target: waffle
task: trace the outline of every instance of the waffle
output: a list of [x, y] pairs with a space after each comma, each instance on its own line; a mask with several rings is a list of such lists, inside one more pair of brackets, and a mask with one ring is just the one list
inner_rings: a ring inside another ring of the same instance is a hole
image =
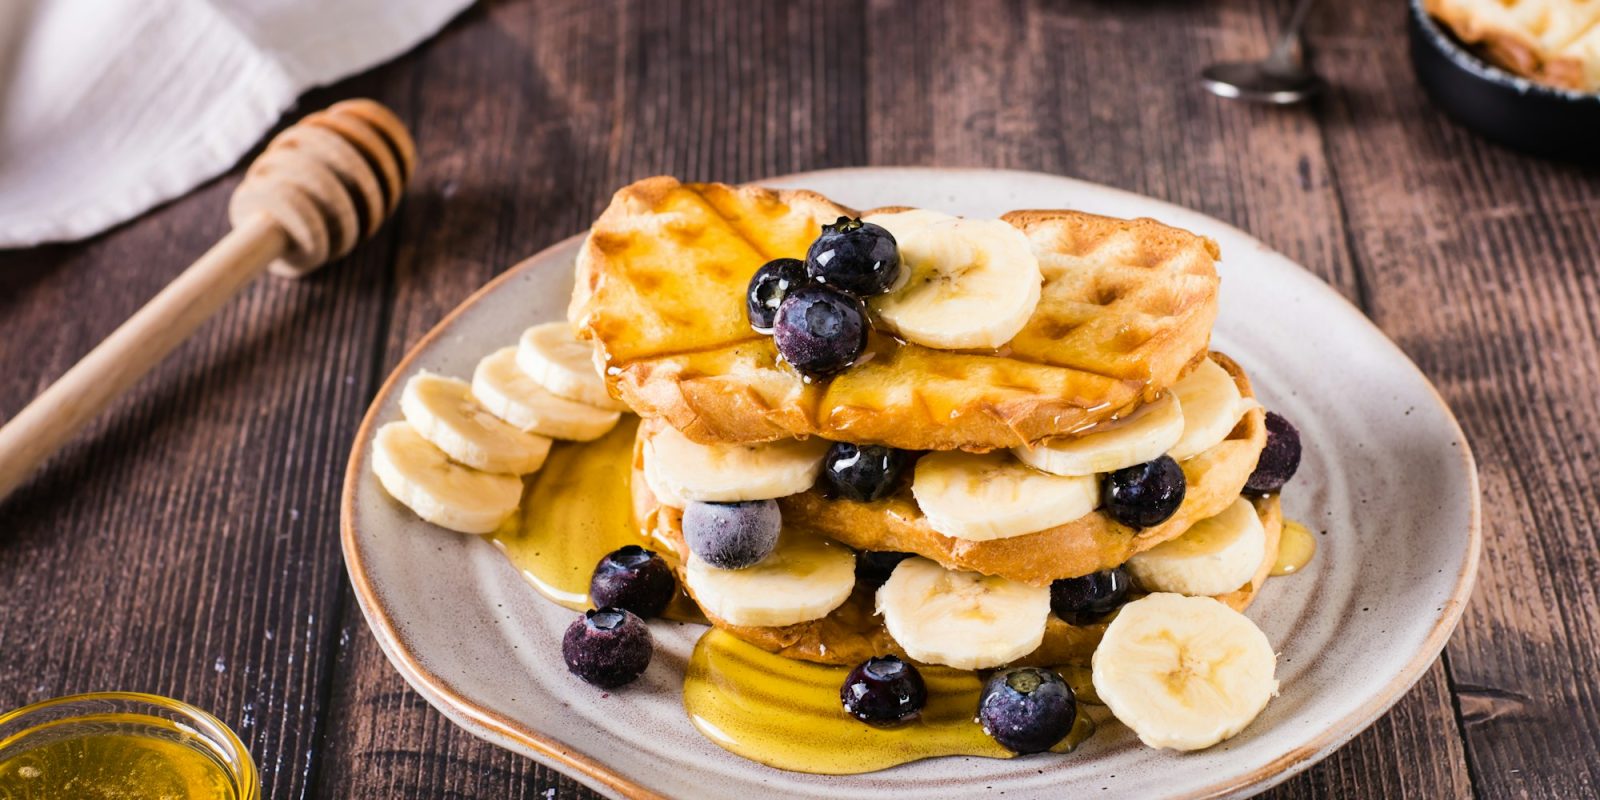
[[1122, 220], [1069, 211], [1017, 211], [1002, 217], [1028, 236], [1046, 278], [1039, 305], [1028, 325], [1010, 342], [994, 351], [939, 351], [875, 335], [869, 356], [829, 382], [808, 382], [780, 359], [770, 338], [752, 332], [743, 311], [746, 286], [755, 269], [774, 257], [802, 257], [823, 223], [859, 213], [811, 192], [683, 183], [659, 176], [623, 188], [595, 224], [577, 259], [577, 283], [568, 316], [582, 335], [593, 340], [611, 391], [642, 416], [664, 420], [699, 442], [740, 443], [809, 436], [914, 449], [990, 450], [1078, 433], [1155, 398], [1205, 355], [1217, 307], [1216, 246], [1211, 240], [1149, 220]]
[[1554, 86], [1587, 92], [1600, 92], [1600, 4], [1589, 0], [1426, 0], [1424, 6], [1428, 13], [1448, 26], [1462, 41], [1479, 46], [1486, 57], [1494, 63], [1522, 76]]
[[[710, 623], [753, 645], [786, 658], [835, 665], [855, 665], [870, 657], [892, 654], [912, 661], [896, 643], [875, 614], [872, 588], [859, 584], [849, 599], [835, 611], [820, 619], [779, 627], [735, 626], [708, 614]], [[1087, 665], [1108, 623], [1072, 625], [1051, 614], [1047, 621], [1044, 638], [1038, 649], [1018, 661], [1018, 665]], [[679, 510], [657, 504], [641, 476], [639, 457], [636, 451], [633, 487], [636, 514], [655, 541], [672, 548], [680, 565], [687, 560], [688, 551], [680, 525], [681, 517]], [[1267, 547], [1262, 563], [1248, 584], [1217, 599], [1242, 612], [1251, 603], [1276, 561], [1283, 521], [1277, 495], [1253, 501], [1267, 533]], [[687, 587], [680, 567], [680, 583]]]
[[[1195, 522], [1218, 514], [1239, 496], [1266, 443], [1265, 413], [1258, 407], [1247, 412], [1226, 440], [1181, 464], [1188, 484], [1185, 497], [1176, 514], [1160, 525], [1137, 530], [1123, 526], [1099, 511], [1055, 528], [1010, 538], [974, 542], [933, 532], [907, 488], [884, 500], [868, 503], [829, 499], [814, 491], [778, 500], [786, 521], [816, 530], [858, 550], [911, 552], [932, 559], [951, 569], [974, 571], [1038, 585], [1118, 566], [1136, 554], [1177, 536]], [[1237, 364], [1218, 352], [1210, 356], [1234, 377], [1245, 398], [1254, 397], [1248, 380]]]
[[[1159, 525], [1137, 530], [1121, 525], [1100, 510], [1055, 528], [1010, 538], [974, 541], [945, 536], [932, 530], [907, 487], [889, 498], [869, 503], [827, 498], [815, 490], [779, 499], [785, 523], [807, 527], [858, 550], [909, 552], [929, 558], [950, 569], [973, 571], [1038, 585], [1114, 567], [1136, 554], [1177, 536], [1196, 522], [1221, 512], [1239, 496], [1266, 443], [1265, 412], [1258, 406], [1246, 412], [1227, 439], [1208, 450], [1181, 463], [1188, 485], [1183, 503], [1171, 518]], [[1233, 376], [1245, 398], [1254, 397], [1248, 380], [1236, 363], [1218, 352], [1210, 356]], [[640, 443], [663, 421], [645, 421], [639, 428]]]

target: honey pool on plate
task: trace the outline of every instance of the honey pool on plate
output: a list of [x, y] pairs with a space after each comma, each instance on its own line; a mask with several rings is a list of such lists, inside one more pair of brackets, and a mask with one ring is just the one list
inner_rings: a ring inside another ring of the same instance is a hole
[[[930, 757], [962, 755], [1008, 758], [1014, 755], [986, 734], [974, 720], [982, 684], [976, 673], [937, 666], [920, 667], [929, 700], [916, 720], [892, 728], [876, 728], [843, 713], [838, 692], [849, 669], [789, 659], [766, 652], [721, 631], [711, 630], [697, 642], [685, 675], [684, 706], [694, 725], [713, 742], [745, 758], [782, 769], [825, 774], [852, 774], [874, 771]], [[1072, 730], [1052, 752], [1069, 752], [1092, 734], [1095, 724], [1081, 703]]]
[[[989, 737], [974, 719], [982, 684], [978, 673], [936, 666], [920, 667], [930, 697], [919, 719], [899, 727], [877, 729], [843, 713], [838, 693], [849, 668], [793, 660], [769, 653], [714, 628], [698, 640], [686, 669], [683, 702], [690, 720], [707, 739], [745, 758], [787, 770], [825, 774], [856, 774], [938, 756], [1012, 757], [1012, 753]], [[652, 540], [634, 524], [630, 484], [637, 417], [626, 414], [616, 428], [594, 443], [557, 443], [540, 472], [529, 481], [520, 512], [491, 538], [535, 589], [554, 602], [577, 611], [589, 608], [587, 592], [594, 567], [605, 554], [630, 543], [647, 547], [672, 560], [672, 548]], [[1087, 668], [1069, 666], [1058, 669], [1079, 697], [1079, 712], [1071, 733], [1052, 750], [1068, 753], [1091, 735], [1096, 723], [1086, 706], [1099, 707]], [[1284, 545], [1273, 574], [1288, 574], [1305, 566], [1316, 546], [1303, 526], [1292, 522], [1285, 524]], [[670, 619], [705, 622], [697, 607], [682, 591], [664, 616]]]
[[[624, 415], [618, 425], [600, 439], [589, 443], [562, 442], [554, 445], [544, 465], [527, 486], [519, 512], [491, 538], [536, 590], [558, 604], [579, 612], [589, 608], [588, 589], [594, 568], [605, 555], [628, 544], [648, 547], [671, 561], [672, 548], [646, 538], [633, 521], [630, 482], [632, 449], [639, 420], [634, 415]], [[680, 591], [663, 616], [671, 620], [705, 622], [697, 606]]]

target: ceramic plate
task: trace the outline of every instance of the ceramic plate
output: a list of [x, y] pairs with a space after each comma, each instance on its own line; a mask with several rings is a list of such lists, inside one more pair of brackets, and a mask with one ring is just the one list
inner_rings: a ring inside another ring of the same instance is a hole
[[856, 208], [904, 204], [987, 218], [1017, 208], [1070, 208], [1124, 217], [1150, 216], [1215, 238], [1223, 251], [1221, 308], [1213, 345], [1242, 363], [1264, 403], [1295, 421], [1304, 436], [1306, 457], [1285, 498], [1287, 513], [1318, 532], [1319, 552], [1305, 573], [1268, 582], [1250, 613], [1280, 650], [1281, 694], [1243, 734], [1209, 751], [1180, 755], [1146, 749], [1121, 725], [1107, 724], [1075, 754], [1010, 761], [959, 757], [924, 761], [862, 776], [832, 777], [783, 772], [734, 756], [702, 738], [681, 707], [681, 672], [701, 627], [657, 623], [657, 655], [638, 685], [605, 695], [568, 675], [559, 652], [560, 635], [575, 615], [538, 595], [490, 542], [429, 527], [387, 497], [368, 468], [371, 437], [380, 423], [399, 418], [399, 387], [421, 368], [467, 378], [480, 357], [511, 342], [530, 324], [564, 318], [578, 238], [566, 240], [515, 267], [465, 302], [412, 350], [381, 389], [358, 435], [346, 478], [342, 531], [345, 560], [363, 612], [388, 658], [417, 691], [446, 716], [479, 737], [560, 768], [609, 796], [934, 798], [986, 791], [1017, 799], [1059, 794], [1067, 785], [1111, 797], [1206, 797], [1253, 794], [1305, 768], [1361, 731], [1401, 697], [1435, 659], [1453, 629], [1471, 590], [1480, 546], [1477, 476], [1463, 433], [1436, 392], [1409, 359], [1358, 311], [1321, 281], [1241, 231], [1195, 212], [1113, 189], [1054, 176], [994, 170], [852, 169], [793, 175], [768, 184], [814, 189]]

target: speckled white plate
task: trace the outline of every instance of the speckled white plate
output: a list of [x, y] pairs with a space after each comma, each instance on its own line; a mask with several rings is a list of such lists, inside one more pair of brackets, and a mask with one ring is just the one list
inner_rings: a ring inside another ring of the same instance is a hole
[[517, 266], [468, 300], [410, 351], [378, 395], [358, 435], [346, 478], [342, 533], [347, 566], [366, 619], [393, 664], [418, 692], [453, 721], [482, 738], [558, 767], [608, 795], [710, 798], [797, 797], [931, 798], [988, 794], [1016, 799], [1060, 795], [1066, 786], [1108, 797], [1207, 797], [1249, 794], [1273, 785], [1321, 758], [1366, 727], [1401, 697], [1434, 660], [1452, 631], [1472, 588], [1480, 545], [1477, 480], [1468, 446], [1451, 413], [1417, 367], [1357, 310], [1319, 280], [1241, 231], [1195, 212], [1113, 189], [1054, 176], [994, 170], [850, 169], [796, 175], [768, 183], [814, 189], [857, 208], [900, 203], [983, 217], [1018, 208], [1072, 208], [1124, 217], [1149, 216], [1216, 238], [1224, 254], [1221, 310], [1213, 345], [1243, 364], [1263, 401], [1298, 424], [1305, 441], [1305, 459], [1285, 498], [1288, 513], [1321, 533], [1316, 560], [1298, 576], [1269, 581], [1250, 613], [1280, 650], [1281, 694], [1241, 736], [1205, 752], [1177, 755], [1145, 749], [1120, 725], [1106, 725], [1077, 753], [1012, 761], [964, 758], [933, 759], [863, 776], [829, 777], [783, 772], [736, 757], [698, 735], [681, 709], [681, 675], [699, 626], [656, 624], [657, 654], [643, 679], [626, 690], [603, 695], [567, 674], [559, 654], [559, 636], [575, 615], [536, 594], [490, 543], [423, 524], [386, 496], [366, 465], [376, 425], [399, 417], [398, 386], [420, 369], [467, 377], [480, 357], [515, 340], [522, 328], [564, 317], [577, 238], [564, 241]]

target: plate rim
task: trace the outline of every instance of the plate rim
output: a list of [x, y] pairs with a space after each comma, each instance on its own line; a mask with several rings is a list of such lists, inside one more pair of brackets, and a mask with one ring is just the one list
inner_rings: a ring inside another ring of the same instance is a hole
[[[386, 657], [412, 688], [444, 716], [476, 736], [502, 748], [508, 745], [491, 737], [506, 739], [546, 758], [549, 765], [574, 770], [581, 781], [602, 792], [639, 800], [668, 797], [637, 783], [596, 758], [466, 698], [444, 678], [422, 666], [377, 598], [356, 540], [356, 488], [363, 473], [379, 411], [403, 377], [412, 374], [415, 362], [453, 323], [486, 296], [533, 268], [549, 253], [582, 241], [586, 231], [554, 242], [518, 262], [471, 293], [408, 348], [374, 394], [354, 437], [341, 491], [340, 539], [347, 574], [366, 622]], [[1356, 305], [1314, 273], [1242, 229], [1197, 210], [1119, 188], [1046, 172], [997, 168], [888, 166], [827, 168], [773, 176], [748, 182], [753, 185], [801, 180], [818, 175], [933, 172], [1042, 177], [1082, 185], [1162, 208], [1203, 216], [1222, 229], [1258, 244], [1267, 253], [1313, 279], [1315, 291], [1342, 304], [1376, 332], [1390, 350], [1416, 374], [1455, 432], [1468, 484], [1469, 505], [1467, 554], [1451, 594], [1422, 645], [1398, 673], [1364, 703], [1308, 741], [1248, 773], [1219, 780], [1182, 797], [1186, 800], [1223, 797], [1249, 789], [1265, 790], [1302, 771], [1367, 729], [1411, 690], [1441, 654], [1455, 630], [1475, 588], [1482, 547], [1481, 487], [1471, 444], [1449, 404], [1419, 366]], [[457, 713], [484, 730], [476, 730], [457, 719]]]

